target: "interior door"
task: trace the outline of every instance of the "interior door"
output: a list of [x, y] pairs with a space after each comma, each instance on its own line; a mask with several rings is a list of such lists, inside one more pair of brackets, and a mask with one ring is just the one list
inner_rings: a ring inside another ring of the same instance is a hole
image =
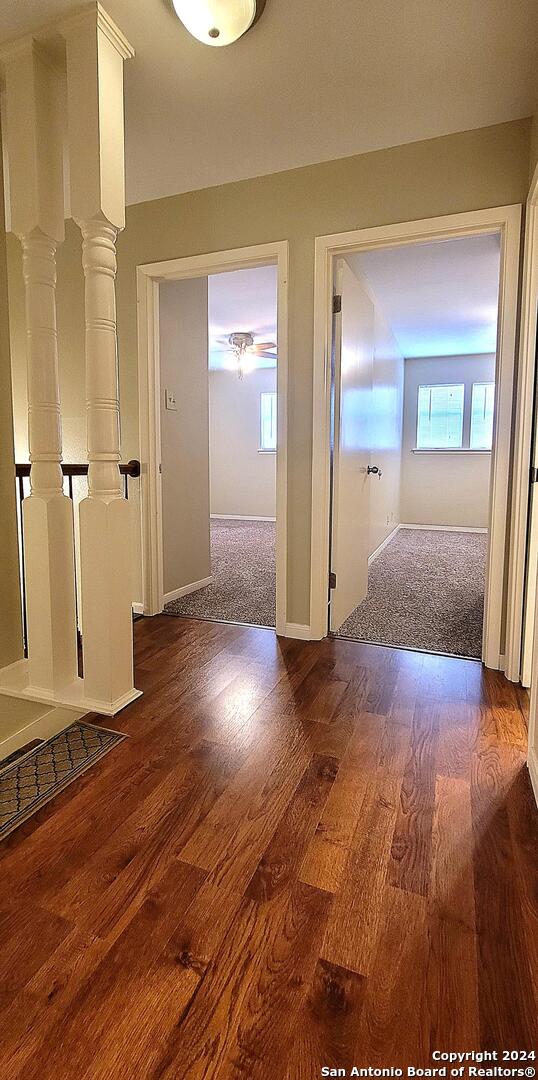
[[331, 570], [336, 576], [336, 583], [330, 593], [330, 631], [336, 632], [355, 608], [366, 597], [368, 588], [369, 503], [370, 478], [368, 472], [371, 442], [369, 424], [371, 410], [374, 344], [374, 307], [364, 284], [353, 272], [343, 258], [336, 266], [336, 287], [341, 299], [341, 312], [335, 316], [334, 341], [334, 400], [332, 478]]

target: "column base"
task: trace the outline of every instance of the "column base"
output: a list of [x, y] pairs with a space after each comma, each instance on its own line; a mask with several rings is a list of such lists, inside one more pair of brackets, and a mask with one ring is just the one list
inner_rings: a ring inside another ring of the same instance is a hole
[[80, 502], [80, 543], [83, 667], [86, 690], [91, 699], [106, 702], [127, 701], [133, 690], [133, 632], [132, 619], [131, 524], [129, 504], [122, 496], [107, 502], [97, 497], [89, 497]]
[[142, 695], [142, 691], [133, 688], [115, 699], [106, 701], [87, 696], [85, 692], [84, 679], [77, 678], [59, 690], [52, 691], [32, 685], [30, 681], [30, 668], [28, 660], [24, 659], [0, 669], [0, 694], [8, 696], [72, 709], [79, 713], [95, 712], [107, 716], [113, 716]]
[[32, 682], [54, 693], [77, 677], [77, 635], [76, 630], [73, 513], [71, 500], [61, 493], [49, 495], [32, 492], [22, 503], [24, 543], [28, 653]]

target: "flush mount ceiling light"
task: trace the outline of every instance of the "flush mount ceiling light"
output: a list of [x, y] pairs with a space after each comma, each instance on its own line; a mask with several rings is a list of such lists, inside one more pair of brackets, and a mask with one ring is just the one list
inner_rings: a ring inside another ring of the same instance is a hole
[[205, 44], [220, 47], [231, 44], [243, 35], [259, 18], [265, 5], [265, 0], [172, 0], [175, 11], [187, 30], [196, 38]]

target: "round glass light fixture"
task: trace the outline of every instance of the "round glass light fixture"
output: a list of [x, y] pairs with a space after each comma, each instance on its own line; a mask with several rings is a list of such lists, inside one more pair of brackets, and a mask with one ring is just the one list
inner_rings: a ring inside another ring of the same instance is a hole
[[218, 47], [226, 46], [234, 42], [244, 34], [258, 18], [265, 4], [265, 0], [172, 0], [173, 6], [177, 15], [188, 31], [196, 38], [205, 44]]

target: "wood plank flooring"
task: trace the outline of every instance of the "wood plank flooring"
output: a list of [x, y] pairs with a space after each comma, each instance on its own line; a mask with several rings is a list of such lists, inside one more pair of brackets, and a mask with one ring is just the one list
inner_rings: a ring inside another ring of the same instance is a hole
[[135, 624], [136, 674], [144, 696], [116, 718], [114, 725], [131, 737], [0, 845], [1, 1080], [122, 1080], [160, 1078], [313, 1079], [325, 1068], [432, 1066], [432, 1051], [529, 1050], [536, 1045], [538, 1006], [537, 814], [525, 765], [525, 694], [477, 663], [334, 640], [314, 643], [277, 639], [271, 631], [161, 616]]

